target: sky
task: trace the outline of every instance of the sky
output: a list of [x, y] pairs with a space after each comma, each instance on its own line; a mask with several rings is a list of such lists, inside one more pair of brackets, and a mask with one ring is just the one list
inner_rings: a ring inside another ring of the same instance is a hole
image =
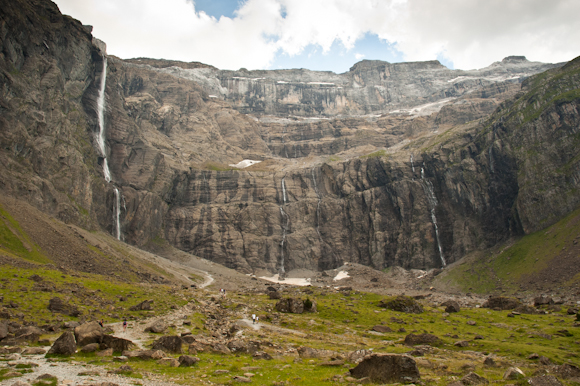
[[510, 55], [522, 55], [533, 61], [552, 63], [568, 61], [580, 55], [580, 0], [288, 0], [54, 0], [62, 12], [94, 27], [93, 35], [106, 43], [108, 53], [125, 59], [139, 57], [203, 62], [221, 69], [236, 70], [240, 68], [258, 69], [302, 68], [343, 73], [360, 60], [384, 60], [392, 63], [413, 61], [438, 60], [447, 67], [466, 70], [485, 67]]

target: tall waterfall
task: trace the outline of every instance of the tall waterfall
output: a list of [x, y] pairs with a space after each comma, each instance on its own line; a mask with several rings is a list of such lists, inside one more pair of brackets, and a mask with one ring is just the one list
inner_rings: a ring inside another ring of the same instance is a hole
[[443, 267], [447, 266], [446, 265], [446, 261], [443, 254], [442, 250], [436, 216], [435, 213], [435, 209], [438, 203], [437, 199], [435, 195], [432, 183], [424, 177], [424, 170], [425, 169], [421, 168], [421, 184], [426, 195], [430, 210], [431, 217], [433, 225], [435, 230], [437, 243], [441, 261]]
[[320, 212], [321, 196], [320, 194], [317, 186], [315, 173], [313, 167], [312, 172], [312, 177], [314, 189], [318, 199], [316, 213], [316, 230], [319, 237], [322, 242], [322, 239], [319, 228], [320, 224]]
[[[103, 170], [105, 179], [109, 184], [111, 181], [111, 173], [108, 165], [105, 141], [105, 112], [106, 106], [105, 102], [106, 90], [107, 62], [107, 58], [103, 55], [103, 66], [97, 103], [97, 111], [99, 132], [96, 137], [96, 141], [98, 145], [100, 153], [103, 158]], [[120, 207], [121, 193], [118, 188], [114, 185], [115, 198], [113, 218], [114, 222], [114, 234], [118, 240], [121, 240]]]
[[279, 271], [280, 277], [282, 277], [285, 272], [284, 264], [285, 264], [284, 252], [284, 248], [286, 239], [287, 230], [289, 223], [290, 219], [288, 215], [284, 210], [282, 206], [280, 206], [280, 212], [284, 221], [282, 226], [283, 230], [282, 240], [280, 244], [281, 250], [281, 255]]
[[410, 161], [413, 173], [415, 173], [414, 161], [413, 154], [411, 154], [410, 157]]
[[285, 205], [287, 203], [287, 199], [285, 183], [285, 178], [282, 178], [281, 184], [283, 195], [283, 204]]

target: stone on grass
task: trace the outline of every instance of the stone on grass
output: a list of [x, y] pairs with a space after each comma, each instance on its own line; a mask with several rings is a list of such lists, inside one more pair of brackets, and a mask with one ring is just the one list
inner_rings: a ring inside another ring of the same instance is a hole
[[100, 357], [114, 356], [113, 355], [113, 349], [111, 348], [106, 348], [106, 349], [96, 352], [96, 355]]
[[493, 358], [488, 356], [487, 356], [483, 362], [485, 366], [489, 366], [492, 367], [496, 365], [496, 364]]
[[414, 359], [406, 355], [392, 354], [373, 354], [366, 357], [354, 368], [350, 370], [351, 376], [358, 379], [368, 377], [372, 382], [379, 383], [410, 383], [417, 382], [420, 378], [420, 374]]
[[76, 351], [76, 343], [74, 335], [71, 331], [65, 331], [53, 344], [47, 354], [68, 355], [73, 355]]
[[522, 304], [518, 299], [498, 296], [496, 297], [490, 297], [481, 307], [485, 308], [504, 310], [511, 310], [516, 308]]
[[425, 333], [423, 334], [413, 334], [411, 333], [405, 337], [404, 343], [409, 346], [420, 345], [418, 344], [435, 345], [440, 344], [441, 342], [440, 338], [432, 334]]
[[194, 365], [201, 360], [199, 358], [187, 355], [183, 355], [178, 358], [180, 368], [181, 367], [189, 367]]
[[244, 376], [237, 376], [233, 377], [233, 379], [234, 382], [245, 383], [249, 383], [253, 381], [249, 378]]
[[487, 379], [473, 372], [471, 372], [466, 375], [460, 380], [461, 384], [468, 386], [469, 385], [475, 385], [488, 384], [489, 382]]
[[390, 327], [382, 325], [376, 325], [372, 327], [372, 331], [383, 333], [392, 332], [392, 330]]
[[304, 304], [303, 300], [296, 298], [287, 298], [279, 300], [275, 307], [277, 311], [285, 313], [289, 313], [302, 314], [304, 311]]
[[179, 367], [180, 365], [180, 361], [179, 363], [178, 359], [167, 357], [169, 358], [162, 358], [157, 361], [158, 364], [170, 367]]
[[338, 354], [334, 351], [321, 349], [315, 349], [310, 347], [304, 346], [297, 348], [297, 350], [300, 357], [301, 358], [330, 358]]
[[151, 307], [152, 301], [148, 300], [145, 300], [140, 303], [129, 308], [129, 310], [134, 311], [148, 310], [152, 310], [152, 305]]
[[268, 353], [261, 351], [257, 351], [251, 356], [255, 359], [259, 359], [270, 360], [274, 359]]
[[441, 304], [441, 306], [445, 307], [445, 312], [450, 313], [455, 313], [460, 312], [460, 306], [458, 302], [453, 300], [449, 300]]
[[467, 347], [469, 346], [469, 342], [464, 340], [465, 341], [458, 341], [454, 343], [454, 346], [459, 347]]
[[503, 378], [505, 380], [515, 380], [522, 379], [526, 376], [523, 372], [523, 371], [516, 367], [511, 367], [504, 373]]
[[408, 313], [412, 313], [416, 314], [423, 313], [423, 309], [421, 305], [414, 299], [407, 296], [399, 295], [399, 296], [392, 298], [385, 299], [380, 301], [378, 305], [379, 307], [389, 309], [395, 311]]

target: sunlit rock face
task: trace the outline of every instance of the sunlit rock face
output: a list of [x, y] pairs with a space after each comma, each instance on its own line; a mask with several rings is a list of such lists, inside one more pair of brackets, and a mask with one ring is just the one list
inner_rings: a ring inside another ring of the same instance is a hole
[[[345, 74], [299, 70], [261, 71], [224, 71], [202, 64], [149, 59], [122, 60], [108, 56], [105, 107], [106, 156], [112, 176], [110, 185], [103, 179], [103, 156], [96, 144], [97, 123], [96, 102], [102, 77], [104, 48], [81, 23], [61, 15], [52, 3], [40, 0], [21, 0], [6, 5], [0, 61], [2, 91], [0, 95], [1, 193], [21, 197], [40, 209], [78, 226], [114, 232], [114, 188], [120, 189], [122, 239], [144, 248], [165, 243], [245, 272], [268, 271], [282, 274], [297, 267], [323, 271], [352, 261], [380, 269], [395, 265], [411, 268], [440, 267], [460, 259], [465, 254], [550, 225], [578, 206], [580, 174], [577, 140], [579, 128], [578, 65], [576, 60], [564, 66], [532, 63], [521, 57], [510, 57], [479, 71], [450, 70], [435, 62], [393, 64], [375, 61], [361, 61]], [[551, 68], [540, 77], [528, 77]]]

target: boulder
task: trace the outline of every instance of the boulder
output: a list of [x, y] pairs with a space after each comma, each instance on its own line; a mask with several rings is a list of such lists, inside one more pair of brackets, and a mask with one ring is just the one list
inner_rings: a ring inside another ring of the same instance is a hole
[[122, 352], [128, 350], [134, 346], [135, 346], [133, 342], [129, 340], [109, 335], [103, 335], [101, 342], [101, 349], [110, 348], [115, 352]]
[[182, 352], [182, 346], [183, 342], [179, 336], [163, 336], [153, 342], [152, 349], [155, 350], [161, 350], [168, 353], [172, 353], [181, 354]]
[[271, 299], [276, 300], [281, 299], [281, 294], [277, 291], [273, 290], [275, 291], [270, 291], [266, 294], [270, 297], [268, 298]]
[[148, 300], [145, 300], [140, 303], [129, 308], [129, 310], [134, 311], [148, 310], [152, 310], [152, 301]]
[[487, 379], [479, 375], [474, 372], [470, 372], [462, 378], [461, 377], [460, 383], [467, 386], [470, 385], [477, 385], [488, 384], [489, 382]]
[[493, 367], [497, 364], [496, 363], [492, 357], [487, 356], [484, 360], [483, 364], [486, 366]]
[[252, 354], [261, 349], [259, 342], [255, 341], [246, 341], [235, 339], [228, 342], [227, 347], [231, 352], [235, 353], [239, 352], [244, 353], [248, 353]]
[[523, 371], [516, 367], [511, 367], [504, 373], [503, 378], [505, 380], [515, 380], [522, 379], [526, 376], [523, 372]]
[[289, 313], [302, 314], [304, 311], [304, 303], [301, 299], [293, 298], [287, 298], [281, 300], [277, 303], [275, 307], [277, 311], [285, 313]]
[[261, 351], [256, 351], [252, 356], [252, 358], [257, 359], [272, 360], [273, 358], [268, 353]]
[[445, 312], [450, 313], [455, 313], [460, 312], [460, 306], [458, 302], [453, 300], [449, 300], [441, 304], [441, 306], [445, 307]]
[[542, 306], [553, 305], [555, 304], [554, 300], [550, 297], [542, 295], [534, 298], [534, 307], [538, 307]]
[[564, 379], [573, 379], [580, 384], [580, 369], [576, 366], [569, 364], [565, 364], [561, 365], [552, 367], [552, 372], [560, 377]]
[[372, 331], [383, 333], [392, 332], [392, 330], [390, 327], [382, 325], [376, 325], [372, 327]]
[[145, 328], [145, 332], [159, 333], [163, 333], [167, 328], [167, 326], [163, 321], [159, 320], [149, 326]]
[[234, 382], [245, 383], [250, 383], [252, 382], [251, 378], [243, 376], [234, 376], [233, 379]]
[[65, 331], [53, 344], [47, 354], [68, 355], [73, 355], [76, 351], [76, 342], [73, 333], [69, 331]]
[[8, 330], [8, 326], [6, 321], [0, 321], [0, 340], [1, 340], [7, 337], [9, 332]]
[[15, 338], [25, 341], [34, 343], [38, 342], [39, 339], [43, 332], [42, 330], [37, 327], [33, 326], [28, 326], [17, 329], [14, 333]]
[[96, 352], [96, 355], [100, 357], [104, 357], [113, 356], [113, 349], [111, 348], [107, 348]]
[[407, 345], [412, 346], [422, 344], [433, 345], [437, 345], [441, 343], [440, 338], [432, 334], [425, 333], [423, 334], [413, 334], [411, 333], [405, 337], [404, 342]]
[[300, 357], [301, 358], [330, 358], [337, 355], [338, 354], [334, 351], [321, 349], [315, 349], [310, 347], [304, 346], [297, 348], [297, 350]]
[[374, 353], [370, 350], [362, 349], [351, 352], [347, 356], [347, 358], [349, 362], [355, 363], [359, 363], [365, 357]]
[[44, 348], [38, 347], [28, 347], [24, 349], [21, 354], [24, 355], [41, 355], [46, 353], [46, 351]]
[[214, 353], [221, 354], [231, 354], [231, 352], [229, 348], [225, 345], [222, 343], [218, 343], [215, 343], [210, 346], [210, 351]]
[[180, 362], [176, 359], [174, 358], [168, 357], [166, 358], [162, 358], [157, 361], [157, 363], [164, 366], [173, 367], [178, 367], [180, 366]]
[[421, 378], [415, 360], [409, 356], [396, 354], [372, 354], [367, 356], [354, 368], [350, 370], [351, 376], [358, 379], [368, 377], [372, 382], [379, 383], [412, 383], [416, 382]]
[[55, 297], [51, 299], [50, 298], [48, 308], [51, 312], [58, 313], [75, 317], [79, 316], [83, 313], [76, 308], [78, 307], [67, 304], [61, 299], [57, 297]]
[[122, 352], [122, 356], [124, 356], [128, 358], [139, 358], [144, 360], [159, 359], [165, 357], [165, 353], [161, 350], [136, 350], [132, 351], [124, 351]]
[[199, 358], [187, 355], [183, 355], [178, 358], [179, 363], [179, 367], [190, 367], [194, 365], [201, 360]]
[[99, 350], [100, 346], [98, 343], [91, 343], [86, 345], [81, 348], [81, 352], [89, 353], [92, 352]]
[[79, 326], [81, 324], [75, 321], [68, 321], [63, 323], [63, 328], [73, 329]]
[[406, 296], [400, 295], [393, 298], [384, 299], [379, 302], [378, 307], [384, 308], [399, 312], [412, 313], [416, 314], [423, 313], [423, 308], [414, 298]]
[[522, 305], [520, 301], [515, 298], [511, 298], [498, 296], [496, 297], [490, 297], [481, 307], [485, 308], [504, 310], [512, 310]]
[[84, 346], [90, 343], [100, 343], [103, 336], [103, 332], [101, 326], [95, 321], [85, 323], [79, 326], [74, 329], [74, 333], [77, 343], [80, 347]]

